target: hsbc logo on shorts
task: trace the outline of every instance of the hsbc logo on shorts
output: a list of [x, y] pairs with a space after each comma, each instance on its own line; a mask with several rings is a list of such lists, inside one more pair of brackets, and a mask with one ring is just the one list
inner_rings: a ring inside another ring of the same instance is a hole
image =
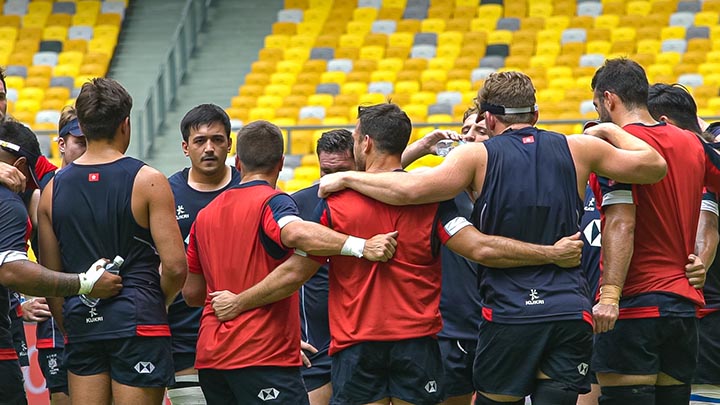
[[277, 389], [273, 388], [265, 388], [267, 389], [263, 389], [259, 392], [258, 397], [259, 398], [263, 401], [269, 401], [274, 400], [278, 397], [280, 392]]
[[437, 392], [437, 384], [435, 380], [430, 380], [432, 381], [428, 381], [424, 388], [429, 393], [433, 393]]
[[587, 363], [580, 363], [577, 367], [578, 373], [584, 376], [588, 373], [589, 369], [589, 367]]
[[143, 374], [149, 374], [153, 372], [155, 368], [155, 366], [150, 362], [139, 361], [134, 367], [134, 368], [138, 373]]

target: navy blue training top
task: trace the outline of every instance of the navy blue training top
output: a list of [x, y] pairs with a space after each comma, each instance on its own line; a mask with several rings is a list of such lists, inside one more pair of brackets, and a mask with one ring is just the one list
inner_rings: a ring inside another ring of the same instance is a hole
[[580, 227], [581, 231], [582, 239], [584, 243], [582, 251], [581, 266], [587, 276], [591, 300], [593, 302], [599, 287], [600, 267], [601, 233], [601, 225], [600, 212], [597, 206], [595, 196], [592, 188], [588, 185], [585, 192], [584, 209], [581, 219]]
[[101, 300], [95, 308], [90, 308], [82, 303], [79, 296], [66, 297], [64, 307], [64, 324], [69, 342], [94, 341], [135, 336], [170, 336], [159, 272], [160, 259], [155, 249], [149, 229], [140, 227], [136, 222], [131, 209], [131, 200], [135, 178], [145, 163], [130, 157], [124, 157], [116, 161], [104, 164], [82, 165], [72, 163], [56, 173], [53, 185], [52, 217], [53, 227], [61, 252], [63, 271], [67, 273], [83, 273], [100, 257], [110, 258], [121, 255], [125, 260], [120, 272], [123, 282], [123, 288], [117, 296]]
[[[330, 336], [328, 314], [328, 267], [326, 263], [300, 288], [300, 303], [301, 331], [302, 339], [317, 348], [319, 353], [326, 354], [330, 344]], [[296, 202], [300, 213], [300, 217], [308, 221], [313, 220], [315, 209], [321, 201], [318, 196], [319, 185], [317, 184], [296, 192], [292, 196]]]
[[[473, 340], [477, 339], [481, 317], [482, 302], [477, 288], [478, 282], [478, 264], [456, 254], [443, 245], [441, 252], [442, 268], [442, 290], [440, 302], [440, 310], [443, 320], [443, 330], [437, 335], [444, 338]], [[464, 192], [455, 197], [454, 201], [460, 215], [468, 219], [472, 216], [473, 202], [467, 193]]]
[[[196, 346], [202, 308], [188, 307], [180, 293], [168, 309], [168, 320], [172, 336], [172, 349], [174, 358], [175, 370], [179, 371], [194, 367]], [[240, 183], [241, 178], [239, 171], [231, 166], [231, 180], [225, 187], [214, 191], [199, 191], [189, 186], [188, 181], [189, 167], [179, 171], [168, 178], [175, 200], [176, 217], [186, 248], [192, 224], [195, 220], [199, 211], [225, 190]]]
[[[472, 221], [482, 232], [537, 244], [551, 245], [561, 238], [578, 233], [580, 216], [583, 206], [578, 194], [575, 168], [565, 136], [531, 127], [527, 127], [514, 131], [509, 131], [484, 142], [487, 152], [487, 168], [482, 192], [475, 204]], [[583, 320], [592, 323], [590, 296], [585, 272], [579, 267], [569, 268], [547, 265], [500, 269], [481, 266], [482, 277], [480, 285], [484, 319], [499, 323], [522, 324], [561, 320]]]

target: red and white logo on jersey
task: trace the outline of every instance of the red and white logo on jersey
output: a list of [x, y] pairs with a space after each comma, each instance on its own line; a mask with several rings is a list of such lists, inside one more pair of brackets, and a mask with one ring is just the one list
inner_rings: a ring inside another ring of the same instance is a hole
[[90, 173], [88, 176], [88, 181], [91, 182], [96, 182], [100, 181], [100, 174], [98, 173]]
[[522, 138], [523, 145], [524, 144], [534, 143], [534, 137], [535, 136], [531, 136], [533, 135]]

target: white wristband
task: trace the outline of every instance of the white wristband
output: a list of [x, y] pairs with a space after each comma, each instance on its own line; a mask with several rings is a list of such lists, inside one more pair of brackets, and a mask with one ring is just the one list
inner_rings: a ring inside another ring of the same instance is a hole
[[341, 250], [341, 255], [346, 256], [354, 256], [362, 259], [366, 240], [364, 239], [351, 236], [348, 236]]
[[99, 279], [105, 271], [103, 266], [107, 261], [103, 259], [100, 259], [91, 265], [89, 269], [84, 273], [78, 274], [80, 286], [78, 291], [78, 295], [85, 294], [89, 294], [92, 290], [95, 284]]

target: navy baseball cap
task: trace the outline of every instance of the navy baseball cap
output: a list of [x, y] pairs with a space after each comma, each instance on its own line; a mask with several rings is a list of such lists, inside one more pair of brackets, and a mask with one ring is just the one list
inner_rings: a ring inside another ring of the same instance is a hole
[[84, 136], [81, 129], [80, 129], [78, 120], [75, 118], [68, 123], [62, 128], [61, 128], [59, 132], [59, 136], [63, 138], [68, 135], [78, 136], [76, 137]]

